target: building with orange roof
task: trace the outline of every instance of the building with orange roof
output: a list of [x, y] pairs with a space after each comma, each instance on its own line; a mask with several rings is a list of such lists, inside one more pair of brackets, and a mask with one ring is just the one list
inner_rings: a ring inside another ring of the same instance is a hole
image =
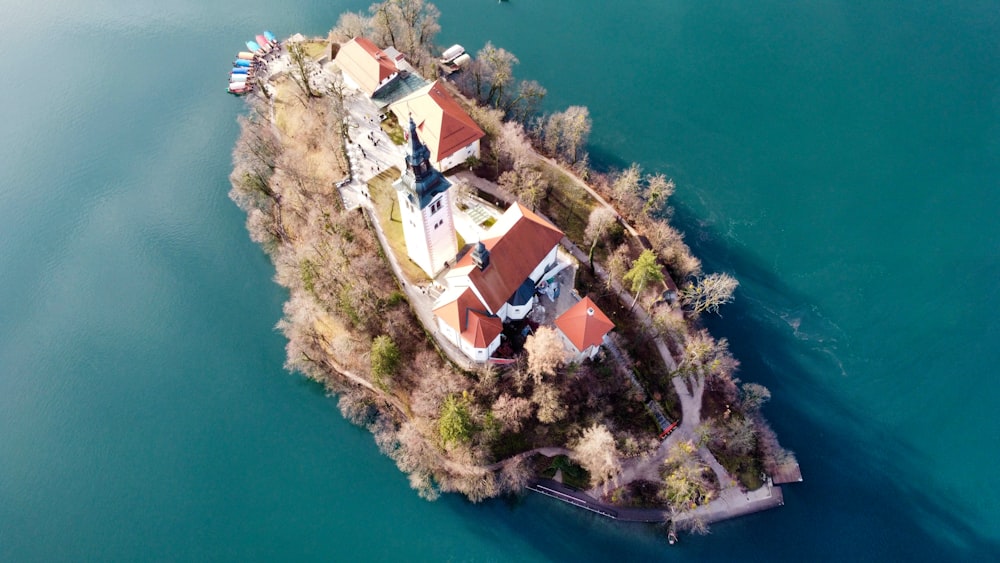
[[564, 236], [562, 232], [546, 220], [518, 203], [514, 203], [487, 232], [485, 237], [455, 263], [444, 278], [448, 288], [437, 300], [433, 309], [440, 333], [476, 362], [486, 362], [500, 344], [500, 335], [504, 322], [524, 319], [534, 306], [536, 287], [546, 273], [555, 269], [559, 242]]
[[371, 97], [394, 81], [399, 75], [399, 69], [395, 59], [366, 38], [362, 37], [357, 37], [342, 44], [336, 56], [335, 61], [342, 71], [345, 81], [349, 87], [363, 91], [367, 96]]
[[438, 80], [426, 86], [391, 104], [389, 108], [396, 116], [399, 123], [405, 123], [411, 118], [416, 122], [421, 139], [426, 143], [431, 152], [431, 160], [439, 170], [445, 171], [463, 163], [470, 157], [480, 157], [480, 140], [485, 134]]
[[574, 361], [581, 361], [595, 356], [605, 337], [616, 325], [606, 316], [588, 296], [577, 303], [554, 320], [561, 336], [574, 356]]
[[555, 266], [558, 246], [564, 234], [552, 224], [519, 203], [514, 203], [486, 233], [484, 239], [477, 244], [472, 251], [461, 257], [445, 276], [449, 287], [470, 287], [488, 311], [505, 321], [509, 319], [522, 320], [532, 308], [535, 286], [541, 279], [544, 273]]
[[499, 318], [488, 313], [471, 289], [467, 287], [453, 289], [440, 297], [438, 306], [433, 311], [442, 335], [470, 358], [481, 363], [487, 361], [500, 345], [503, 326]]

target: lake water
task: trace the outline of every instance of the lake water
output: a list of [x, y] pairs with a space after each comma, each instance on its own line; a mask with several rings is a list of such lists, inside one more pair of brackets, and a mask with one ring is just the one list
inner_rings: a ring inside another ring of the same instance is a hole
[[988, 560], [1000, 557], [1000, 492], [995, 465], [1000, 457], [1000, 425], [995, 421], [1000, 353], [1000, 5], [994, 1], [777, 2], [442, 0], [442, 44], [460, 43], [474, 51], [489, 39], [519, 55], [518, 77], [536, 79], [549, 89], [548, 108], [586, 104], [594, 117], [591, 153], [600, 168], [639, 164], [677, 179], [677, 219], [709, 271], [728, 270], [743, 282], [737, 298], [711, 326], [742, 359], [742, 378], [766, 384], [775, 397], [765, 410], [786, 446], [796, 451], [807, 481], [786, 487], [784, 508], [714, 526], [712, 535], [669, 548], [653, 528], [618, 525], [537, 496], [473, 505], [451, 495], [431, 504], [420, 500], [365, 432], [347, 424], [319, 387], [283, 370], [283, 338], [274, 331], [285, 295], [271, 280], [272, 266], [245, 234], [242, 214], [227, 200], [229, 156], [242, 103], [224, 93], [227, 68], [244, 40], [267, 27], [279, 35], [325, 33], [343, 9], [362, 9], [364, 2], [89, 2], [78, 5], [0, 0], [0, 32], [7, 46], [0, 61], [0, 469], [0, 561], [165, 560], [480, 560]]

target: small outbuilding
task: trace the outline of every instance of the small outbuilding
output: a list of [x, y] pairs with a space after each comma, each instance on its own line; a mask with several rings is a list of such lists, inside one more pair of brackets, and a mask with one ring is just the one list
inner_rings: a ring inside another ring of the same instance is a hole
[[614, 324], [597, 306], [589, 297], [586, 297], [555, 319], [556, 327], [572, 355], [571, 360], [578, 361], [594, 357], [599, 349], [605, 336], [614, 328]]

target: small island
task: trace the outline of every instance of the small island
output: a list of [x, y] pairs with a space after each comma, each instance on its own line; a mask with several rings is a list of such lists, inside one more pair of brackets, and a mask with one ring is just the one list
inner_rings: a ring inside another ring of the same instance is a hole
[[443, 492], [460, 492], [473, 502], [529, 489], [618, 520], [666, 524], [672, 542], [678, 529], [703, 533], [712, 522], [782, 505], [781, 484], [802, 480], [794, 455], [782, 448], [760, 410], [771, 394], [760, 384], [740, 382], [726, 340], [713, 338], [699, 320], [732, 300], [739, 283], [726, 273], [706, 274], [670, 221], [674, 183], [661, 174], [646, 174], [636, 163], [623, 171], [593, 171], [585, 150], [592, 122], [585, 106], [543, 115], [539, 109], [546, 90], [536, 82], [514, 80], [515, 55], [490, 43], [473, 56], [460, 46], [437, 48], [438, 10], [422, 0], [387, 0], [362, 13], [344, 13], [326, 38], [291, 37], [279, 43], [269, 32], [238, 56], [229, 92], [243, 96], [248, 108], [234, 152], [231, 197], [247, 214], [247, 229], [275, 263], [276, 281], [290, 292], [279, 327], [288, 339], [286, 367], [316, 380], [338, 396], [342, 415], [372, 432], [380, 449], [394, 460], [420, 494], [431, 500]]

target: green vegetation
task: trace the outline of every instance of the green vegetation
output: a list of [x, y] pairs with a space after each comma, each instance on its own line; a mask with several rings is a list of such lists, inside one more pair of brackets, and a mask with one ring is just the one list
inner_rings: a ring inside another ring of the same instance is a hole
[[633, 307], [644, 289], [652, 283], [661, 282], [665, 279], [662, 267], [658, 262], [655, 254], [650, 250], [644, 250], [633, 264], [631, 269], [624, 276], [622, 281], [631, 283], [631, 292], [634, 294]]
[[467, 396], [449, 395], [442, 404], [440, 418], [438, 422], [438, 429], [442, 443], [446, 445], [454, 442], [465, 443], [470, 441], [474, 428], [469, 411], [469, 401]]
[[581, 466], [575, 463], [568, 457], [564, 455], [560, 455], [553, 458], [542, 458], [547, 466], [540, 472], [542, 476], [550, 479], [555, 477], [557, 472], [561, 470], [563, 483], [571, 487], [583, 490], [590, 486], [591, 478], [590, 474]]
[[374, 382], [380, 387], [384, 389], [388, 389], [392, 378], [396, 373], [399, 368], [401, 359], [400, 352], [397, 346], [389, 336], [385, 335], [380, 335], [372, 341], [371, 354], [371, 369]]

